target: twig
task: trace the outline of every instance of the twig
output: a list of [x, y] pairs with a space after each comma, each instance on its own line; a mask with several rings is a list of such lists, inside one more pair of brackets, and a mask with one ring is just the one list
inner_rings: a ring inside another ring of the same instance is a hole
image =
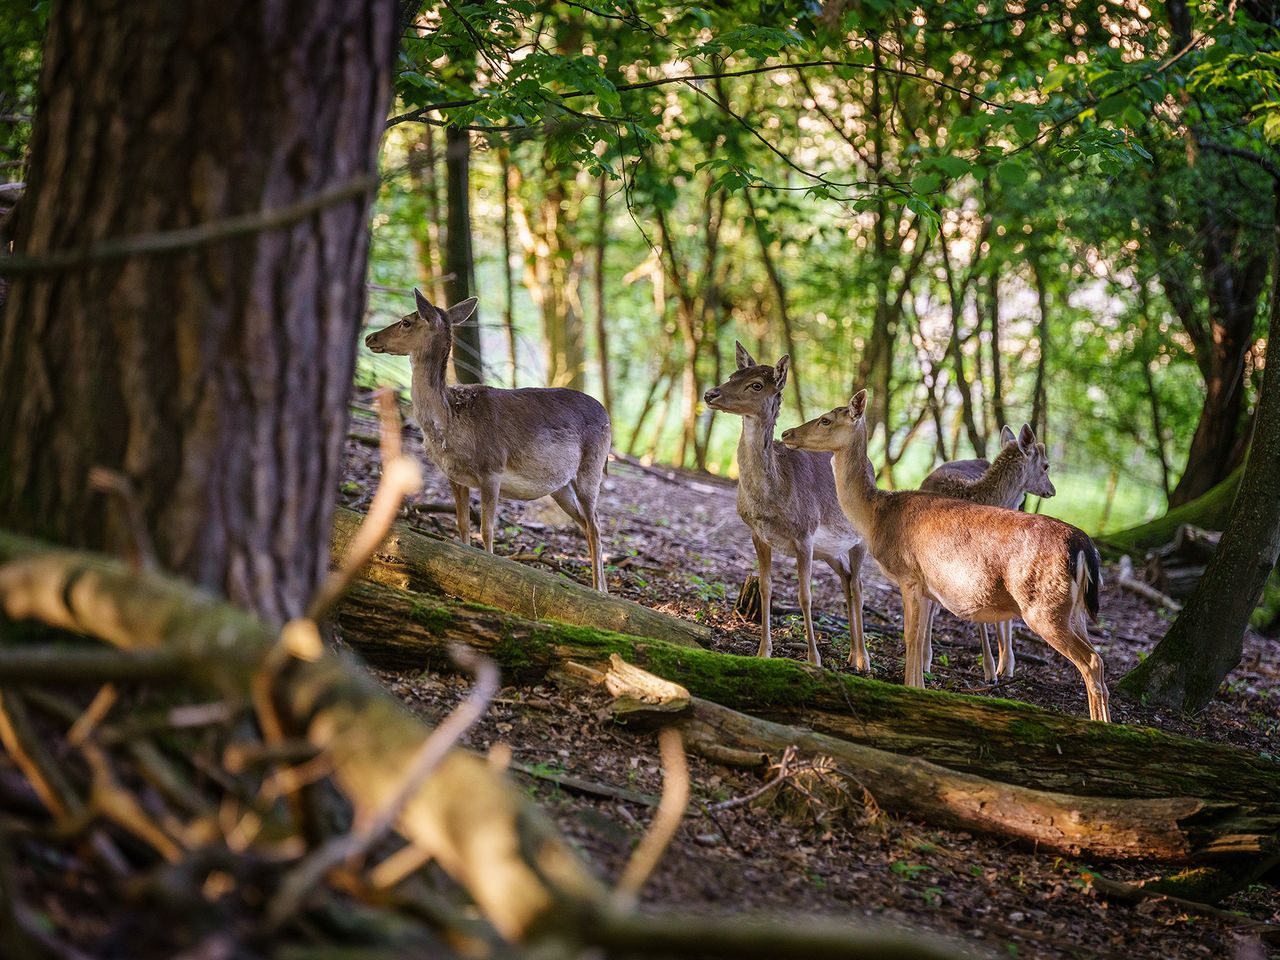
[[1137, 578], [1134, 574], [1132, 561], [1128, 555], [1123, 555], [1119, 564], [1117, 584], [1122, 588], [1145, 598], [1176, 613], [1182, 610], [1182, 604], [1176, 600]]
[[1244, 932], [1269, 940], [1280, 940], [1280, 925], [1251, 919], [1211, 905], [1149, 890], [1141, 886], [1104, 877], [1090, 871], [1085, 871], [1084, 876], [1101, 895], [1134, 903], [1146, 900], [1171, 904], [1186, 911], [1216, 918], [1231, 924], [1237, 931]]
[[341, 566], [328, 577], [313, 599], [307, 616], [314, 621], [323, 620], [338, 602], [387, 536], [405, 497], [417, 491], [422, 483], [421, 469], [415, 460], [401, 453], [400, 432], [401, 419], [394, 392], [387, 387], [377, 393], [381, 426], [381, 450], [383, 473], [365, 519], [351, 540]]
[[22, 697], [17, 691], [0, 689], [0, 741], [26, 777], [39, 798], [56, 820], [64, 820], [81, 812], [84, 806], [63, 777], [60, 770], [44, 749], [32, 726]]
[[653, 872], [683, 819], [689, 802], [690, 786], [686, 759], [681, 732], [673, 727], [666, 727], [660, 732], [659, 743], [664, 773], [663, 794], [649, 830], [641, 840], [624, 870], [614, 892], [614, 905], [625, 912], [634, 907], [640, 891]]
[[64, 645], [0, 649], [0, 681], [35, 682], [50, 680], [69, 682], [80, 680], [119, 681], [154, 681], [180, 678], [186, 663], [185, 659], [165, 650], [143, 651], [128, 653], [110, 649]]
[[500, 673], [493, 661], [468, 648], [457, 645], [450, 648], [451, 658], [461, 667], [476, 674], [476, 683], [468, 697], [431, 732], [411, 760], [402, 785], [389, 802], [362, 823], [357, 823], [351, 832], [328, 842], [287, 875], [281, 882], [279, 891], [267, 908], [267, 923], [270, 929], [277, 929], [294, 914], [319, 880], [331, 869], [341, 863], [360, 857], [392, 827], [408, 800], [415, 794], [462, 737], [482, 716], [499, 687]]
[[103, 685], [85, 710], [72, 725], [67, 734], [67, 742], [74, 747], [80, 747], [97, 727], [117, 700], [117, 692], [113, 684], [108, 683]]
[[613, 799], [650, 807], [658, 807], [661, 802], [661, 797], [603, 783], [588, 780], [566, 773], [544, 770], [516, 762], [511, 762], [508, 768], [529, 777], [550, 782], [566, 790]]
[[115, 496], [121, 505], [134, 550], [128, 559], [135, 569], [154, 571], [160, 569], [157, 556], [140, 502], [132, 483], [124, 473], [96, 465], [89, 471], [88, 482], [93, 489]]
[[49, 252], [38, 255], [0, 258], [0, 275], [23, 275], [62, 270], [88, 263], [122, 259], [134, 256], [185, 251], [236, 237], [291, 225], [330, 206], [362, 197], [379, 185], [379, 177], [371, 174], [357, 177], [343, 184], [286, 206], [218, 220], [192, 227], [105, 240], [90, 246]]
[[794, 766], [796, 755], [796, 749], [793, 744], [786, 748], [777, 764], [773, 765], [772, 769], [776, 771], [775, 775], [760, 787], [742, 796], [710, 805], [707, 810], [720, 811], [729, 809], [749, 803], [781, 784], [803, 768], [811, 766], [806, 764], [801, 767]]
[[156, 850], [166, 861], [173, 863], [183, 859], [183, 849], [155, 824], [134, 797], [120, 783], [111, 769], [105, 752], [94, 743], [89, 742], [82, 745], [82, 751], [91, 769], [93, 782], [91, 802], [95, 811], [129, 832]]

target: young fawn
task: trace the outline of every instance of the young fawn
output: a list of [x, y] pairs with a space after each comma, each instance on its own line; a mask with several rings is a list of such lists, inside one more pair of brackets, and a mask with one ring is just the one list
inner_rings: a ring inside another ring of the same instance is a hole
[[444, 310], [433, 305], [415, 289], [416, 311], [365, 338], [372, 352], [409, 356], [412, 370], [411, 395], [414, 416], [422, 428], [428, 456], [447, 477], [454, 493], [459, 539], [470, 542], [469, 494], [472, 487], [480, 491], [482, 540], [486, 551], [493, 553], [494, 525], [498, 497], [528, 501], [549, 495], [584, 530], [591, 559], [593, 587], [607, 593], [596, 509], [598, 494], [611, 445], [611, 425], [604, 407], [594, 399], [576, 390], [540, 388], [503, 389], [480, 385], [446, 386], [446, 371], [453, 344], [453, 327], [469, 319], [477, 304], [474, 297]]
[[[1048, 475], [1049, 464], [1044, 444], [1038, 443], [1030, 425], [1024, 424], [1017, 436], [1007, 424], [1001, 430], [1001, 450], [993, 462], [983, 459], [954, 461], [942, 464], [922, 482], [920, 489], [976, 503], [1019, 510], [1027, 493], [1046, 498], [1052, 497], [1057, 493]], [[996, 682], [999, 677], [1013, 677], [1014, 659], [1012, 640], [1013, 621], [1001, 621], [995, 624], [999, 651], [999, 664], [992, 658], [988, 624], [980, 624], [981, 643], [984, 678], [989, 682]], [[938, 605], [926, 600], [927, 611], [924, 671], [929, 672], [932, 662], [932, 628]]]
[[867, 453], [866, 390], [855, 395], [847, 407], [839, 407], [781, 435], [784, 443], [793, 448], [832, 453], [839, 504], [886, 575], [896, 582], [902, 594], [906, 651], [905, 683], [924, 687], [924, 600], [936, 601], [960, 618], [989, 624], [1021, 615], [1030, 628], [1075, 665], [1084, 679], [1091, 719], [1109, 720], [1108, 698], [1102, 660], [1087, 638], [1087, 618], [1097, 616], [1100, 579], [1098, 551], [1085, 533], [1058, 520], [917, 491], [879, 491]]
[[827, 563], [839, 578], [845, 598], [850, 628], [849, 664], [862, 671], [870, 668], [864, 639], [860, 571], [866, 547], [840, 511], [829, 455], [790, 450], [773, 439], [789, 368], [789, 356], [783, 356], [774, 367], [757, 363], [740, 343], [736, 344], [737, 371], [725, 382], [703, 394], [707, 406], [744, 418], [738, 450], [738, 512], [750, 530], [759, 565], [762, 637], [758, 653], [767, 658], [772, 652], [770, 613], [773, 550], [796, 558], [800, 601], [811, 664], [821, 664], [811, 614], [811, 570], [814, 556]]

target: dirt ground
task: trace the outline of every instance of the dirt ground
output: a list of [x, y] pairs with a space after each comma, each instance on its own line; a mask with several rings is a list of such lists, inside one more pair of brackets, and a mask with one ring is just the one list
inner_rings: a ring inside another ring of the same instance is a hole
[[[758, 789], [760, 780], [691, 758], [695, 805], [643, 896], [644, 905], [707, 913], [754, 910], [790, 917], [814, 914], [949, 934], [994, 957], [1261, 957], [1270, 955], [1260, 942], [1235, 931], [1232, 923], [1190, 915], [1166, 904], [1127, 905], [1100, 898], [1085, 880], [1086, 869], [1123, 881], [1153, 876], [1156, 869], [1068, 861], [986, 837], [941, 830], [871, 811], [820, 819], [799, 797], [784, 805], [787, 815], [751, 803], [709, 810]], [[757, 650], [758, 628], [733, 614], [734, 598], [755, 560], [749, 538], [736, 513], [734, 484], [712, 477], [641, 469], [613, 462], [600, 505], [610, 592], [713, 627], [715, 649], [749, 656]], [[533, 772], [515, 774], [607, 881], [616, 878], [653, 812], [645, 804], [600, 795], [598, 789], [559, 787], [549, 779], [564, 773], [596, 785], [656, 796], [662, 789], [656, 739], [622, 732], [597, 718], [603, 699], [542, 686], [506, 688], [467, 742], [478, 751], [506, 743], [516, 764]], [[1113, 695], [1111, 718], [1239, 745], [1271, 757], [1280, 752], [1280, 641], [1250, 634], [1243, 661], [1212, 705], [1197, 718], [1178, 717]], [[557, 507], [541, 502], [501, 504], [498, 551], [589, 584], [584, 539]], [[1115, 587], [1107, 576], [1094, 638], [1112, 679], [1130, 669], [1164, 631], [1168, 616]], [[1082, 682], [1070, 664], [1023, 629], [1017, 635], [1018, 675], [999, 686], [998, 694], [1082, 716], [1087, 712]], [[901, 608], [896, 594], [870, 562], [863, 571], [868, 642], [876, 678], [901, 681]], [[982, 681], [975, 629], [942, 613], [935, 632], [934, 688], [981, 694], [992, 692]], [[389, 688], [429, 721], [441, 718], [464, 696], [468, 684], [459, 678], [426, 673], [380, 675]], [[814, 602], [825, 665], [846, 670], [847, 628], [836, 578], [823, 569], [814, 580]], [[775, 656], [805, 656], [792, 563], [775, 561]], [[426, 533], [453, 537], [452, 499], [443, 477], [427, 463], [425, 489], [404, 508], [405, 518]], [[377, 449], [352, 439], [341, 501], [360, 510], [367, 505], [377, 473]], [[1280, 891], [1256, 884], [1223, 905], [1255, 920], [1280, 922]]]

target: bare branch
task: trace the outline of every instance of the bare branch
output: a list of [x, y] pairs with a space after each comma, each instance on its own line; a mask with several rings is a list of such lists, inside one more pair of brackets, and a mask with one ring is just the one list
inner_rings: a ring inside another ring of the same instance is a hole
[[614, 893], [614, 904], [623, 911], [634, 907], [640, 891], [657, 866], [683, 819], [689, 802], [690, 784], [682, 736], [677, 728], [667, 727], [660, 732], [659, 741], [664, 773], [663, 794], [650, 828], [636, 848], [621, 877]]

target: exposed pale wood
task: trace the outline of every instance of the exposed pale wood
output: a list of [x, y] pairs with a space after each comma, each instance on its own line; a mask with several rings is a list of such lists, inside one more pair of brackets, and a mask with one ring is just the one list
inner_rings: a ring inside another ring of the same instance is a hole
[[[436, 540], [414, 532], [398, 523], [367, 569], [366, 577], [389, 586], [449, 596], [506, 610], [525, 618], [593, 627], [660, 639], [684, 646], [702, 646], [712, 636], [706, 627], [662, 614], [634, 602], [601, 594], [587, 586], [455, 543]], [[341, 557], [361, 518], [356, 512], [340, 509], [336, 513], [331, 547], [334, 557]]]
[[[1232, 854], [1265, 854], [1277, 849], [1280, 809], [1263, 816], [1188, 796], [1140, 799], [1075, 796], [996, 782], [921, 760], [884, 751], [795, 727], [770, 722], [694, 697], [684, 718], [664, 714], [664, 720], [678, 724], [690, 749], [699, 752], [702, 746], [763, 753], [777, 758], [790, 746], [804, 759], [824, 758], [853, 783], [869, 792], [881, 809], [922, 819], [931, 824], [1004, 836], [1069, 855], [1164, 861], [1173, 863], [1210, 861]], [[626, 664], [625, 669], [611, 668], [605, 682], [613, 695], [641, 699], [653, 685], [632, 680], [638, 669]], [[634, 702], [627, 702], [621, 718], [637, 714]]]

